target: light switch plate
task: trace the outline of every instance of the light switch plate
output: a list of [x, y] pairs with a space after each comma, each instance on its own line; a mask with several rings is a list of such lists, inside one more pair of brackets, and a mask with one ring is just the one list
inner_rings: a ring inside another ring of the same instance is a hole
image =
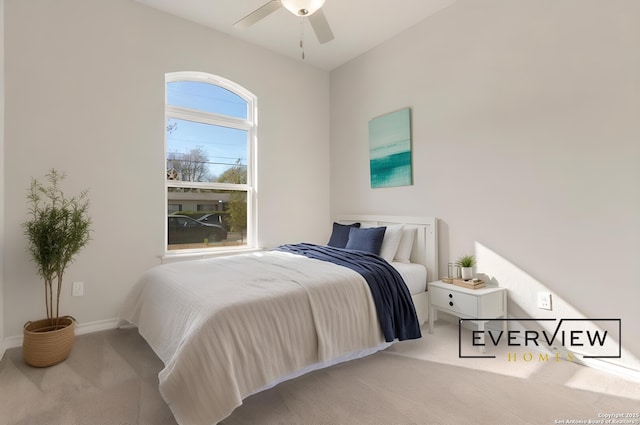
[[538, 295], [538, 307], [539, 309], [552, 310], [552, 302], [551, 293], [545, 292], [539, 292]]

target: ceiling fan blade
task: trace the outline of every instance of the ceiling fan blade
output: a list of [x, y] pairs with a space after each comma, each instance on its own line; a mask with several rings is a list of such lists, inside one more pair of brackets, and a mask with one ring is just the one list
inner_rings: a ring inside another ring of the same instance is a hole
[[327, 20], [322, 10], [323, 9], [319, 9], [308, 18], [319, 42], [323, 44], [330, 41], [334, 39], [334, 36]]
[[281, 7], [281, 0], [272, 0], [250, 13], [233, 24], [236, 28], [247, 28], [277, 10]]

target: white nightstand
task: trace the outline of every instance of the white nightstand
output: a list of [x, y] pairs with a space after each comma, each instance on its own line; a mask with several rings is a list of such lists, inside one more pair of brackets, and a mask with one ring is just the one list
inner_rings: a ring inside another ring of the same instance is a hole
[[[440, 310], [464, 319], [486, 319], [507, 318], [507, 289], [502, 287], [490, 286], [478, 289], [469, 289], [440, 281], [428, 282], [429, 308], [428, 313], [429, 333], [432, 333], [436, 310]], [[485, 320], [474, 320], [478, 326], [478, 330], [484, 332]], [[503, 320], [503, 330], [507, 333], [507, 321]]]

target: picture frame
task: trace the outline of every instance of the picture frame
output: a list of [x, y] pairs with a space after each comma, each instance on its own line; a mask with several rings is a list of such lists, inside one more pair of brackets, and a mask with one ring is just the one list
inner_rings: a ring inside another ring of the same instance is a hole
[[405, 108], [369, 120], [369, 141], [370, 175], [371, 188], [409, 186], [413, 184], [412, 163], [411, 118], [411, 108]]

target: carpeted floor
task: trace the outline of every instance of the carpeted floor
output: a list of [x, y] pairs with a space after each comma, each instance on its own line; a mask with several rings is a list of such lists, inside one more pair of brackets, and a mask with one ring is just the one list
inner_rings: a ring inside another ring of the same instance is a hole
[[[384, 352], [306, 375], [250, 397], [224, 421], [223, 425], [288, 424], [358, 425], [389, 424], [556, 424], [575, 420], [594, 421], [609, 413], [640, 413], [640, 384], [567, 361], [531, 362], [508, 361], [505, 352], [497, 348], [495, 359], [457, 359], [457, 329], [445, 324], [436, 327], [432, 335], [427, 334], [420, 340], [397, 344]], [[135, 329], [120, 329], [77, 337], [73, 353], [64, 363], [45, 369], [30, 368], [22, 362], [20, 348], [8, 350], [0, 364], [0, 425], [172, 425], [176, 423], [157, 389], [157, 375], [163, 366]]]
[[39, 369], [28, 366], [23, 362], [21, 348], [8, 350], [0, 364], [0, 425], [132, 425], [137, 424], [160, 425], [176, 425], [175, 419], [159, 394], [157, 373], [164, 367], [135, 329], [99, 332], [76, 337], [74, 348], [70, 357], [62, 363], [48, 368]]

